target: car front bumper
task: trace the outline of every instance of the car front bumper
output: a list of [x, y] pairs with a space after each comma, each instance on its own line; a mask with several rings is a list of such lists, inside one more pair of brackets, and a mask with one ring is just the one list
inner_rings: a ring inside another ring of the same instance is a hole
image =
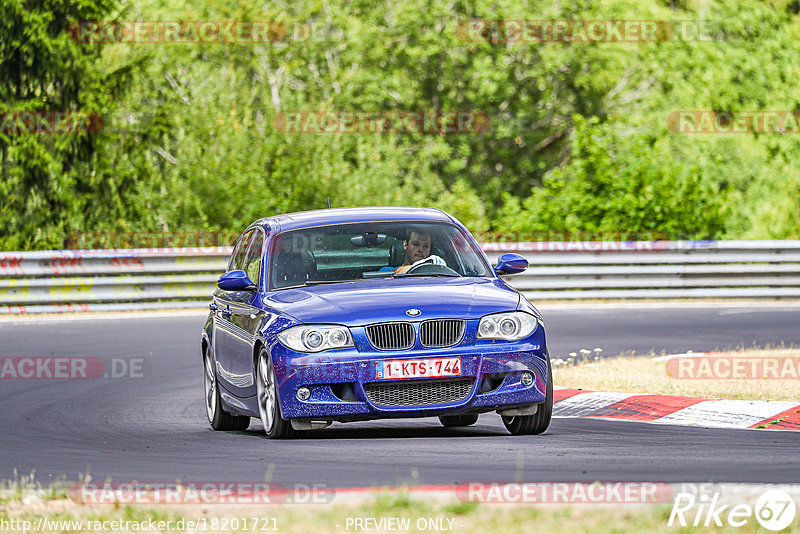
[[[421, 417], [485, 412], [545, 402], [548, 367], [544, 328], [539, 328], [532, 336], [520, 342], [482, 341], [439, 349], [427, 349], [419, 347], [401, 352], [365, 350], [365, 346], [356, 339], [356, 348], [311, 354], [294, 352], [277, 342], [270, 344], [270, 350], [274, 363], [282, 416], [286, 419], [302, 419], [343, 421], [398, 417]], [[383, 405], [366, 393], [372, 383], [391, 384], [400, 392], [407, 385], [423, 390], [430, 384], [441, 381], [466, 379], [472, 380], [468, 393], [456, 399], [443, 402], [425, 401], [421, 404], [394, 406]], [[378, 381], [375, 376], [375, 364], [379, 361], [451, 357], [458, 356], [461, 360], [461, 376], [455, 377], [421, 378]], [[310, 389], [310, 398], [300, 401], [296, 392], [301, 386]], [[525, 386], [520, 379], [525, 371], [533, 373], [534, 379], [530, 386]]]

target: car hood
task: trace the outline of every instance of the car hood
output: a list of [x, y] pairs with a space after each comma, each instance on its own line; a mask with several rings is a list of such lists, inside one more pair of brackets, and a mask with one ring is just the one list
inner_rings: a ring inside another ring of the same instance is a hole
[[[477, 319], [486, 314], [517, 309], [519, 294], [499, 279], [477, 278], [473, 277], [457, 278], [410, 278], [365, 280], [319, 285], [275, 291], [268, 294], [263, 301], [266, 306], [277, 309], [305, 323], [334, 323], [358, 326], [387, 321], [410, 320], [422, 320], [436, 318], [454, 318]], [[405, 313], [410, 309], [420, 310], [420, 315], [411, 317]]]

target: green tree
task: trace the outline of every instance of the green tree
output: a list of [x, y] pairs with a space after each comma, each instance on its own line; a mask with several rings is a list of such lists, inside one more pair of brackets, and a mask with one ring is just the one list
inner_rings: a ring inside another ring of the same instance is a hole
[[81, 226], [84, 210], [96, 208], [109, 184], [97, 182], [95, 175], [77, 171], [98, 150], [98, 139], [85, 124], [50, 133], [33, 133], [29, 122], [23, 124], [24, 111], [51, 120], [53, 113], [102, 114], [123, 85], [125, 69], [104, 72], [95, 66], [101, 59], [102, 50], [98, 45], [79, 42], [71, 37], [70, 26], [77, 22], [107, 18], [116, 4], [116, 0], [6, 0], [0, 4], [0, 108], [5, 120], [0, 136], [0, 171], [2, 178], [0, 189], [0, 246], [6, 249], [62, 247], [67, 233]]
[[[103, 114], [107, 126], [97, 134], [61, 136], [0, 134], [3, 179], [0, 185], [0, 246], [7, 248], [58, 248], [71, 232], [237, 231], [256, 217], [324, 206], [329, 196], [335, 206], [379, 204], [436, 206], [452, 212], [475, 230], [658, 232], [665, 237], [790, 237], [800, 235], [800, 174], [796, 169], [799, 137], [772, 134], [688, 135], [668, 130], [665, 117], [675, 110], [800, 110], [797, 57], [800, 25], [791, 1], [713, 0], [700, 4], [659, 0], [556, 3], [409, 0], [405, 2], [354, 0], [280, 2], [145, 0], [125, 3], [127, 11], [118, 15], [115, 0], [9, 0], [0, 6], [0, 100], [3, 110], [93, 110]], [[465, 38], [463, 25], [472, 19], [557, 20], [669, 20], [712, 21], [725, 31], [722, 39], [627, 43], [503, 42], [483, 34]], [[275, 20], [288, 29], [287, 38], [271, 43], [166, 45], [162, 43], [91, 45], [70, 41], [67, 29], [73, 21], [115, 18], [126, 20]], [[293, 110], [473, 110], [490, 116], [489, 130], [471, 134], [288, 134], [273, 125], [279, 113]]]
[[680, 161], [668, 141], [651, 139], [639, 134], [618, 135], [611, 127], [602, 127], [598, 118], [585, 119], [576, 115], [570, 163], [551, 171], [545, 178], [543, 187], [533, 189], [531, 196], [521, 202], [507, 194], [500, 225], [505, 230], [524, 232], [557, 232], [594, 235], [627, 233], [640, 235], [645, 239], [656, 237], [707, 239], [720, 235], [724, 228], [724, 196], [707, 184], [700, 168]]

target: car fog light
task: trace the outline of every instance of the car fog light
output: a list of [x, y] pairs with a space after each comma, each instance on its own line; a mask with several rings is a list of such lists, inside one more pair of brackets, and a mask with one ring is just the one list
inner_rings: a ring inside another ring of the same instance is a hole
[[310, 398], [311, 394], [310, 390], [306, 387], [300, 387], [297, 391], [297, 398], [302, 401], [308, 400]]
[[532, 385], [534, 380], [533, 374], [529, 372], [523, 372], [521, 376], [521, 381], [524, 386], [528, 387]]

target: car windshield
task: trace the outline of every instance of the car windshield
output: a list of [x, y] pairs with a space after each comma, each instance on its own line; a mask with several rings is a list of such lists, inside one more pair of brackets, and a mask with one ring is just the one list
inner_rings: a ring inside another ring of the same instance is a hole
[[[269, 273], [270, 289], [396, 276], [459, 276], [476, 277], [489, 276], [491, 272], [470, 238], [457, 226], [445, 223], [403, 221], [354, 223], [314, 227], [284, 232], [273, 239], [269, 254]], [[401, 274], [395, 273], [399, 266], [406, 266], [400, 271], [409, 270]], [[416, 262], [415, 268], [408, 267]]]

